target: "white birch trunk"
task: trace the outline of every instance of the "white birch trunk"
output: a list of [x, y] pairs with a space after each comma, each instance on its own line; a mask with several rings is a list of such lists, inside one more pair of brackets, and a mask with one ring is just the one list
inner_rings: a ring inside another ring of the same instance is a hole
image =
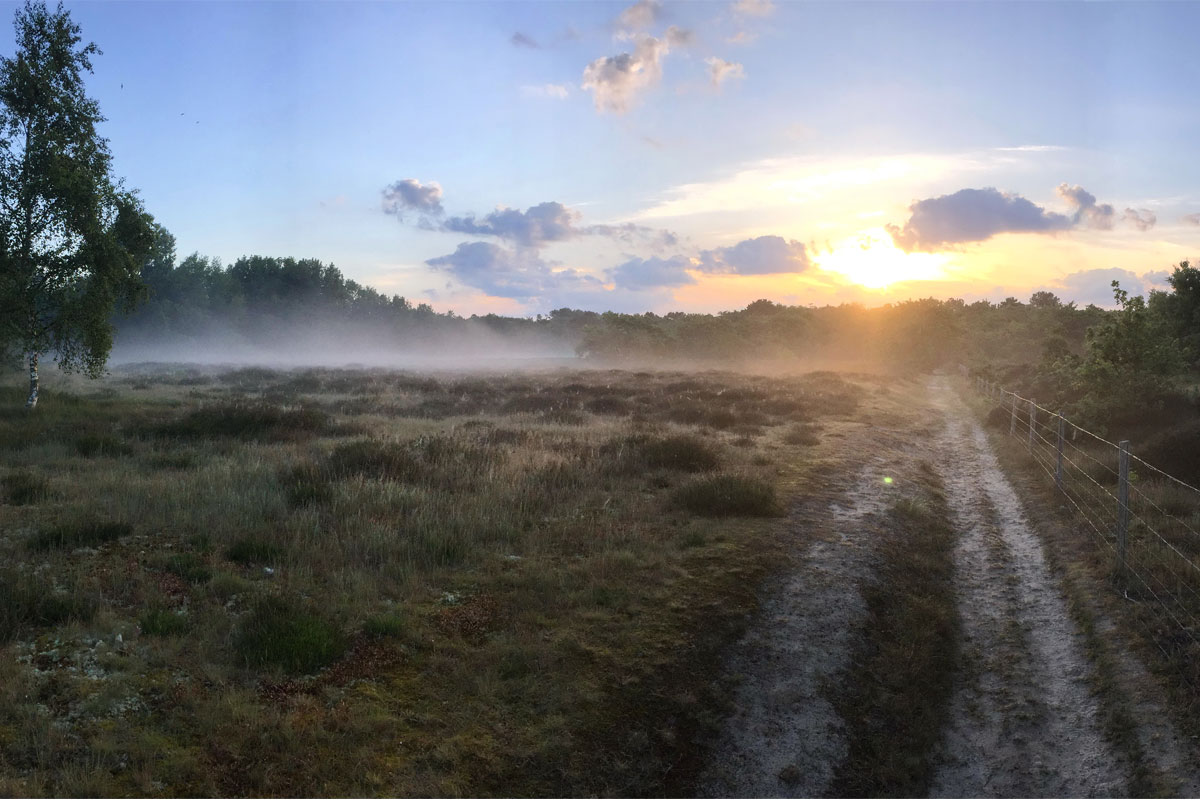
[[39, 387], [38, 364], [38, 353], [31, 353], [29, 357], [29, 365], [30, 393], [27, 400], [26, 409], [31, 410], [36, 407], [38, 399]]

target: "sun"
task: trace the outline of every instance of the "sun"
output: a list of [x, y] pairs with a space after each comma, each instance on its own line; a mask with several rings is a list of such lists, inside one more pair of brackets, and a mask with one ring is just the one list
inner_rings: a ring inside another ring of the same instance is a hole
[[839, 274], [853, 282], [867, 288], [882, 289], [899, 282], [937, 279], [947, 277], [944, 267], [948, 257], [942, 254], [920, 253], [908, 253], [896, 247], [885, 229], [876, 228], [862, 231], [835, 244], [830, 252], [815, 259], [822, 270]]

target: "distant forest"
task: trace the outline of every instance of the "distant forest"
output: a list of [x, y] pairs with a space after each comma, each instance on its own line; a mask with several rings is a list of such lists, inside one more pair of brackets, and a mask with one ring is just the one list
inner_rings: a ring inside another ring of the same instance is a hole
[[444, 359], [472, 356], [478, 364], [491, 357], [578, 357], [590, 363], [619, 366], [808, 369], [837, 366], [916, 373], [965, 363], [976, 373], [1068, 408], [1098, 424], [1115, 421], [1121, 410], [1190, 401], [1200, 355], [1200, 271], [1183, 262], [1169, 278], [1170, 290], [1133, 298], [1114, 284], [1116, 310], [1077, 306], [1043, 290], [1024, 301], [1011, 297], [1001, 302], [923, 299], [869, 308], [854, 304], [820, 307], [785, 306], [761, 299], [741, 310], [719, 313], [618, 314], [561, 308], [529, 319], [490, 315], [465, 318], [360, 285], [320, 260], [250, 256], [228, 266], [194, 253], [176, 264], [173, 237], [161, 229], [157, 248], [143, 271], [147, 298], [130, 313], [115, 317], [117, 352], [121, 359], [234, 361], [256, 356], [300, 363], [317, 351], [322, 362], [404, 364], [407, 358]]

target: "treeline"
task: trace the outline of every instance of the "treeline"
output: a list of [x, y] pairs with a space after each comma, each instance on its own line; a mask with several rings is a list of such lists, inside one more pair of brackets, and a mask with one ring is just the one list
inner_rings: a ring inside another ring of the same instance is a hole
[[149, 360], [241, 360], [255, 357], [303, 360], [307, 358], [367, 363], [385, 360], [385, 356], [433, 357], [460, 354], [489, 345], [493, 353], [572, 356], [585, 326], [599, 317], [596, 313], [563, 309], [531, 320], [490, 315], [464, 318], [451, 312], [439, 313], [426, 303], [414, 303], [399, 295], [389, 296], [347, 278], [335, 266], [318, 260], [249, 256], [224, 267], [219, 259], [193, 254], [176, 263], [173, 236], [161, 229], [156, 251], [142, 271], [146, 298], [130, 313], [115, 316], [117, 354], [126, 359], [140, 355]]
[[914, 373], [966, 364], [979, 374], [1073, 412], [1075, 416], [1099, 427], [1124, 424], [1147, 409], [1190, 409], [1200, 356], [1200, 272], [1184, 261], [1169, 278], [1170, 289], [1132, 298], [1114, 282], [1116, 310], [1076, 306], [1042, 290], [1024, 301], [1011, 297], [1000, 303], [926, 299], [869, 308], [854, 304], [820, 307], [785, 306], [761, 299], [741, 310], [721, 313], [618, 314], [561, 308], [529, 319], [491, 315], [466, 318], [394, 295], [388, 296], [346, 278], [335, 266], [313, 259], [245, 257], [228, 266], [194, 253], [176, 264], [173, 238], [161, 228], [154, 254], [142, 271], [147, 299], [130, 314], [116, 318], [118, 351], [125, 359], [143, 352], [147, 360], [245, 360], [255, 357], [347, 363], [401, 363], [407, 358], [451, 362], [454, 355], [473, 355], [479, 360], [507, 356], [576, 356], [593, 363], [625, 366], [771, 368], [857, 367]]

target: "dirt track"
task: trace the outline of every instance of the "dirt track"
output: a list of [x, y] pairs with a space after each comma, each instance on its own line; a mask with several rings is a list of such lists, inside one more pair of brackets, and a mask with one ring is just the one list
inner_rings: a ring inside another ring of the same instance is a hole
[[698, 791], [707, 796], [818, 796], [829, 793], [831, 780], [846, 753], [845, 727], [830, 700], [854, 648], [853, 632], [864, 614], [859, 586], [874, 572], [873, 534], [896, 489], [881, 481], [884, 474], [902, 475], [923, 459], [940, 471], [959, 538], [955, 552], [955, 587], [962, 624], [962, 649], [951, 703], [951, 717], [934, 758], [933, 796], [1120, 796], [1128, 794], [1130, 768], [1104, 738], [1085, 644], [1072, 619], [1059, 580], [1047, 567], [1041, 542], [1028, 523], [1017, 495], [999, 466], [982, 428], [945, 378], [936, 378], [927, 385], [928, 406], [921, 419], [932, 435], [866, 428], [849, 437], [848, 447], [864, 444], [860, 437], [883, 436], [855, 480], [841, 484], [835, 497], [797, 509], [790, 524], [811, 529], [792, 572], [769, 588], [762, 614], [733, 655], [728, 669], [742, 678], [734, 709]]

